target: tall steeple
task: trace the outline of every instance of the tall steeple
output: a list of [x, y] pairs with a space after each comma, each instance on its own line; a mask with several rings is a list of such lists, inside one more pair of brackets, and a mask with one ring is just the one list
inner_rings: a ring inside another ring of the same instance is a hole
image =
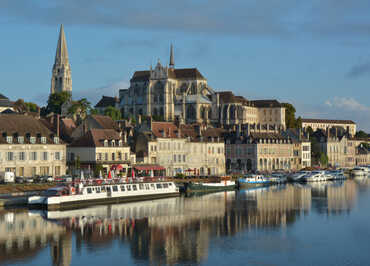
[[170, 61], [169, 66], [170, 68], [174, 68], [175, 63], [174, 62], [174, 55], [173, 46], [171, 43], [170, 54]]
[[54, 65], [53, 65], [51, 85], [51, 93], [61, 92], [64, 91], [68, 91], [72, 94], [72, 85], [71, 70], [68, 57], [68, 53], [63, 24], [62, 26], [61, 24], [58, 42], [56, 52]]

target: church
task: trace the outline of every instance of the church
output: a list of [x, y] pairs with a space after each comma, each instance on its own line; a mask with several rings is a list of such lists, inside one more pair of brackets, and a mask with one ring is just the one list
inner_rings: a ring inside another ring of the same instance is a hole
[[149, 70], [140, 71], [136, 71], [133, 75], [130, 81], [130, 88], [119, 90], [120, 106], [122, 111], [123, 117], [152, 116], [154, 120], [169, 121], [180, 121], [187, 124], [198, 123], [219, 127], [230, 128], [239, 124], [250, 124], [254, 125], [258, 128], [272, 126], [276, 128], [285, 128], [285, 108], [276, 100], [248, 100], [241, 96], [236, 96], [230, 91], [225, 91], [217, 92], [207, 85], [207, 80], [197, 68], [175, 68], [174, 50], [171, 44], [170, 55], [170, 62], [168, 66], [163, 66], [159, 60], [154, 69], [151, 66]]

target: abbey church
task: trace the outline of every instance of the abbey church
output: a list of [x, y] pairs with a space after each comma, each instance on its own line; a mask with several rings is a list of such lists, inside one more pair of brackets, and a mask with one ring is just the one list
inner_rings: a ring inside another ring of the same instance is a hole
[[259, 127], [263, 124], [265, 127], [270, 125], [276, 128], [281, 128], [285, 127], [285, 108], [276, 100], [264, 100], [250, 101], [241, 96], [236, 96], [230, 91], [225, 91], [217, 92], [208, 86], [206, 78], [195, 68], [175, 68], [174, 51], [171, 44], [170, 55], [170, 62], [168, 66], [163, 66], [159, 60], [154, 69], [140, 71], [136, 71], [133, 75], [130, 81], [130, 88], [119, 90], [120, 106], [124, 117], [137, 117], [138, 115], [151, 116], [160, 120], [169, 121], [181, 120], [184, 123], [199, 123], [216, 126], [229, 127], [239, 124], [253, 124]]

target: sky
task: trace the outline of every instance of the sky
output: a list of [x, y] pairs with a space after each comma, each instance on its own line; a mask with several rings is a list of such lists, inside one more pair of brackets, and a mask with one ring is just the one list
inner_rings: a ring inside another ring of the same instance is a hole
[[91, 0], [0, 0], [0, 92], [12, 100], [23, 99], [45, 106], [50, 90], [50, 82], [60, 24], [64, 25], [72, 73], [73, 95], [75, 99], [86, 97], [94, 106], [102, 95], [117, 96], [119, 89], [127, 88], [134, 71], [148, 69], [159, 60], [168, 65], [170, 45], [174, 44], [175, 68], [198, 68], [213, 89], [219, 91], [229, 90], [248, 99], [275, 99], [293, 104], [297, 111], [296, 115], [308, 118], [349, 119], [355, 121], [360, 129], [370, 132], [370, 0], [349, 0], [271, 0], [267, 1], [249, 0], [190, 0], [186, 1], [160, 0], [153, 1]]

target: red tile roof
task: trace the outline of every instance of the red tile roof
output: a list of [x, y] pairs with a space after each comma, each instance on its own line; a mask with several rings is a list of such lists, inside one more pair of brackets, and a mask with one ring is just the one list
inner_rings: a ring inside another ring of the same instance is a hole
[[[78, 139], [72, 142], [71, 147], [104, 147], [104, 140], [109, 140], [107, 141], [113, 140], [117, 141], [121, 140], [119, 133], [112, 129], [91, 129], [84, 135]], [[116, 145], [118, 146], [118, 142]]]
[[174, 123], [170, 122], [152, 122], [152, 131], [155, 137], [156, 136], [158, 138], [176, 138], [178, 137], [178, 133], [179, 131], [177, 127]]

